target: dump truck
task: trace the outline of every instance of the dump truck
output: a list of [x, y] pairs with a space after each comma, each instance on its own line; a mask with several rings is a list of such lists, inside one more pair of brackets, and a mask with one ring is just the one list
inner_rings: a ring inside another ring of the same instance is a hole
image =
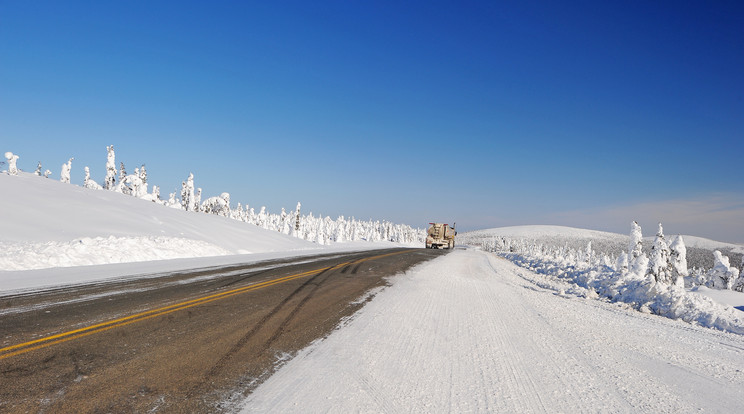
[[457, 233], [454, 226], [450, 226], [445, 223], [429, 223], [426, 240], [425, 244], [426, 248], [437, 249], [443, 248], [448, 249], [454, 248], [455, 244], [455, 236]]

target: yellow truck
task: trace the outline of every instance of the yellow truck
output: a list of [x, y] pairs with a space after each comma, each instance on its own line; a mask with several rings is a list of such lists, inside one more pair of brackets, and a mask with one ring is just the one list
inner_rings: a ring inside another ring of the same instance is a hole
[[426, 240], [425, 244], [426, 248], [434, 249], [434, 248], [438, 249], [442, 248], [447, 249], [452, 249], [455, 245], [455, 236], [457, 233], [454, 225], [450, 226], [444, 223], [429, 223]]

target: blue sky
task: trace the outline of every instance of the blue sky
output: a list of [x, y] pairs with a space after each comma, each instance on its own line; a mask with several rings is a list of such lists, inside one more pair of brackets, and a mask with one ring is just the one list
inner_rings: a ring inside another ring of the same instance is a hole
[[19, 167], [32, 172], [38, 160], [58, 176], [61, 163], [73, 156], [73, 182], [81, 183], [85, 164], [99, 182], [104, 176], [106, 145], [115, 144], [118, 159], [130, 169], [146, 163], [150, 179], [165, 193], [176, 190], [191, 171], [207, 196], [230, 191], [233, 200], [274, 211], [302, 202], [306, 212], [391, 220], [421, 226], [430, 221], [456, 221], [462, 230], [521, 224], [561, 224], [627, 233], [631, 219], [639, 220], [649, 235], [662, 220], [668, 232], [690, 234], [744, 243], [744, 8], [740, 2], [554, 2], [550, 1], [356, 2], [187, 2], [128, 1], [52, 2], [2, 1], [0, 9], [0, 150], [20, 154]]

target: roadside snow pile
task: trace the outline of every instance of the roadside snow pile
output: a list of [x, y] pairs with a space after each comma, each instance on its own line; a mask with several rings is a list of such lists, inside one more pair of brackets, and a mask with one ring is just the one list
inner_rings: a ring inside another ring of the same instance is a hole
[[[576, 262], [570, 263], [560, 253], [547, 251], [532, 251], [528, 250], [521, 253], [506, 253], [502, 255], [517, 265], [539, 274], [570, 282], [577, 285], [568, 291], [561, 291], [562, 294], [570, 294], [581, 297], [593, 298], [604, 297], [616, 302], [626, 303], [635, 309], [647, 313], [651, 313], [700, 325], [744, 335], [744, 314], [731, 306], [719, 303], [705, 295], [687, 291], [682, 287], [657, 283], [648, 278], [640, 278], [631, 273], [623, 274], [606, 265]], [[534, 282], [544, 288], [554, 288], [549, 284], [535, 280]]]
[[169, 237], [120, 237], [111, 236], [93, 238], [85, 237], [69, 242], [17, 243], [0, 242], [0, 269], [11, 271], [104, 264], [159, 260], [194, 257], [218, 256], [232, 254], [228, 250], [203, 241]]
[[[729, 265], [728, 258], [715, 251], [716, 266], [706, 272], [698, 269], [691, 275], [687, 268], [685, 246], [681, 236], [677, 236], [670, 244], [666, 243], [661, 225], [651, 248], [650, 258], [643, 252], [642, 238], [640, 226], [633, 222], [628, 253], [623, 252], [616, 258], [593, 250], [591, 240], [583, 250], [511, 239], [503, 237], [483, 241], [482, 246], [484, 250], [498, 253], [518, 265], [549, 278], [532, 281], [543, 287], [578, 296], [592, 298], [603, 297], [615, 302], [625, 303], [637, 310], [744, 335], [744, 314], [730, 305], [719, 303], [704, 294], [700, 287], [731, 289], [744, 285], [744, 280], [739, 277], [739, 271]], [[574, 286], [567, 292], [557, 284], [551, 283], [551, 279], [571, 282]]]

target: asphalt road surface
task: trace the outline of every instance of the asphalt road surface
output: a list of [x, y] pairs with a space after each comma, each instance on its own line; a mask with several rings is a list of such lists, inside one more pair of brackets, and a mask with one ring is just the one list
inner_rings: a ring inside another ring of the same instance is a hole
[[386, 283], [386, 278], [446, 252], [426, 249], [388, 249], [383, 250], [305, 257], [158, 275], [130, 280], [68, 287], [20, 295], [0, 297], [0, 412], [211, 412], [228, 410], [275, 371], [278, 364], [315, 340], [329, 334], [341, 320], [362, 307], [365, 293]]

